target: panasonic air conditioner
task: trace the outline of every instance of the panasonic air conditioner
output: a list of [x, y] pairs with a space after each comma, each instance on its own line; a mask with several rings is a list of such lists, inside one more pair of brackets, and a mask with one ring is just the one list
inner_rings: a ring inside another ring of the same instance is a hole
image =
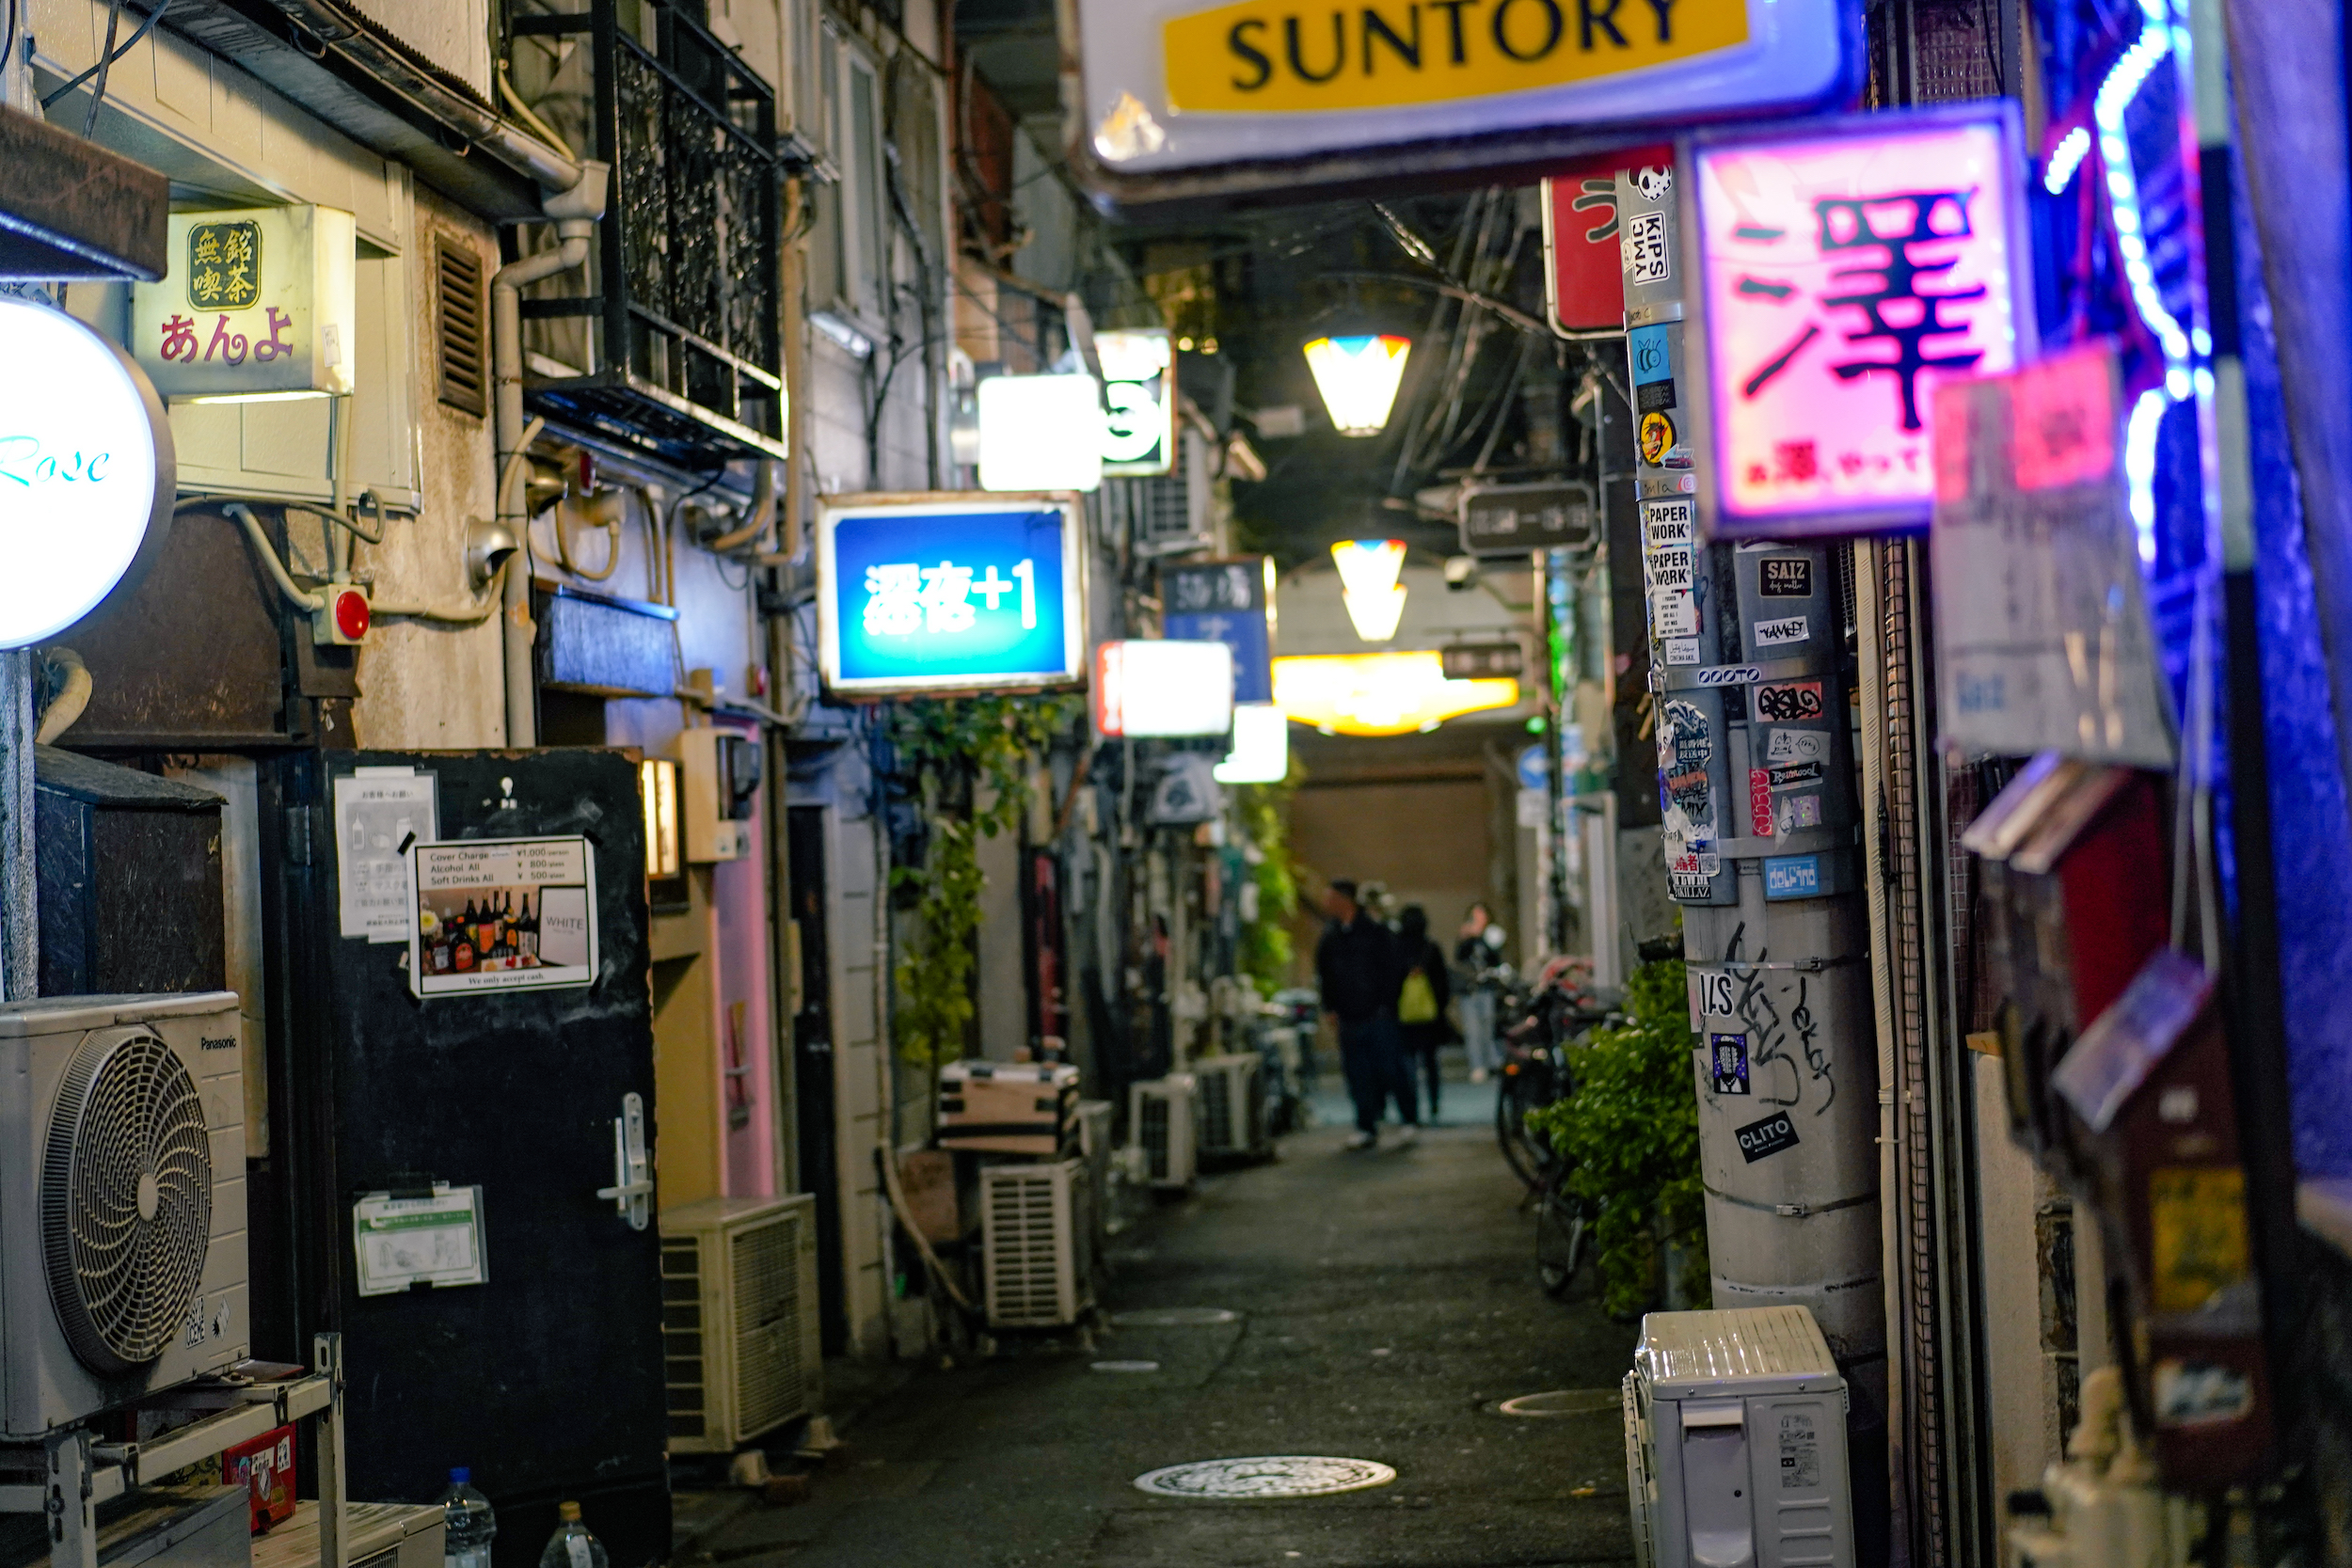
[[718, 1198], [665, 1210], [660, 1216], [664, 1347], [671, 1452], [725, 1452], [818, 1408], [822, 1386], [815, 1197], [807, 1194], [773, 1198]]
[[1174, 1189], [1188, 1187], [1195, 1178], [1197, 1151], [1194, 1119], [1197, 1082], [1192, 1074], [1183, 1073], [1134, 1084], [1130, 1088], [1130, 1138], [1140, 1152], [1145, 1181], [1154, 1188]]
[[1094, 1216], [1085, 1160], [1072, 1159], [1050, 1164], [1005, 1164], [982, 1168], [980, 1175], [986, 1313], [994, 1327], [1054, 1327], [1073, 1324], [1092, 1304]]
[[1266, 1117], [1261, 1085], [1263, 1062], [1253, 1053], [1194, 1060], [1190, 1069], [1198, 1083], [1199, 1148], [1201, 1158], [1256, 1158], [1267, 1149]]
[[32, 1440], [122, 1403], [226, 1368], [249, 1356], [244, 1113], [238, 998], [229, 992], [42, 999], [0, 1006], [0, 1437]]
[[1632, 1533], [1639, 1568], [1692, 1568], [1728, 1563], [1851, 1568], [1855, 1564], [1846, 1434], [1847, 1386], [1809, 1310], [1798, 1306], [1738, 1310], [1654, 1313], [1645, 1316], [1634, 1365], [1622, 1386]]

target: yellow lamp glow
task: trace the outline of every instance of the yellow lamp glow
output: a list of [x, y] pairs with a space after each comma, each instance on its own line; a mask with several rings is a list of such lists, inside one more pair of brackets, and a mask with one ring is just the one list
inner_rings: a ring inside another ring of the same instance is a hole
[[1322, 337], [1305, 344], [1304, 353], [1333, 424], [1343, 436], [1375, 437], [1385, 429], [1400, 388], [1411, 347], [1410, 339], [1389, 335]]
[[1520, 699], [1518, 680], [1509, 677], [1452, 680], [1445, 677], [1438, 651], [1279, 657], [1272, 662], [1275, 702], [1290, 719], [1330, 733], [1362, 736], [1390, 736], [1423, 730], [1463, 714], [1515, 706]]
[[1367, 643], [1391, 641], [1397, 632], [1407, 591], [1397, 581], [1406, 557], [1406, 544], [1393, 539], [1347, 541], [1334, 544], [1330, 550], [1342, 578], [1343, 602], [1359, 637]]

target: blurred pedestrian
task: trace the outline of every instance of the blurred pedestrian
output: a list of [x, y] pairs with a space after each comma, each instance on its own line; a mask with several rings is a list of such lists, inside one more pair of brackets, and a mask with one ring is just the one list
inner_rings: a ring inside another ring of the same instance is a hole
[[1396, 960], [1402, 976], [1398, 1003], [1399, 1027], [1408, 1079], [1418, 1065], [1425, 1088], [1427, 1117], [1433, 1125], [1439, 1120], [1441, 1080], [1440, 1053], [1454, 1037], [1447, 1014], [1451, 988], [1445, 953], [1429, 936], [1427, 915], [1420, 905], [1408, 905], [1400, 912]]
[[1323, 905], [1330, 922], [1317, 944], [1316, 962], [1322, 1006], [1335, 1017], [1343, 1067], [1356, 1112], [1358, 1131], [1348, 1147], [1361, 1150], [1375, 1147], [1387, 1099], [1395, 1096], [1404, 1126], [1402, 1141], [1408, 1145], [1417, 1138], [1419, 1118], [1411, 1077], [1406, 1068], [1397, 1032], [1396, 1005], [1401, 983], [1392, 934], [1358, 903], [1355, 882], [1339, 879], [1331, 881]]
[[1495, 1026], [1496, 1002], [1494, 988], [1481, 978], [1495, 963], [1500, 945], [1493, 938], [1502, 935], [1483, 900], [1470, 904], [1459, 930], [1454, 955], [1457, 969], [1458, 1014], [1472, 1084], [1483, 1084], [1501, 1064], [1502, 1054]]

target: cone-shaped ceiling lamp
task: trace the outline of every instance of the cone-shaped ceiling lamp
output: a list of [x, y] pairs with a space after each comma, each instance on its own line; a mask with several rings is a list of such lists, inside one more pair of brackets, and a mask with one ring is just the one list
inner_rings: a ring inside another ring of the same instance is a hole
[[1347, 540], [1331, 546], [1331, 552], [1343, 581], [1343, 599], [1359, 637], [1366, 642], [1386, 642], [1396, 635], [1407, 592], [1398, 580], [1406, 553], [1403, 540]]
[[1326, 334], [1306, 343], [1303, 350], [1332, 422], [1341, 435], [1357, 437], [1376, 436], [1385, 429], [1397, 398], [1412, 344], [1408, 338], [1391, 334], [1334, 336]]

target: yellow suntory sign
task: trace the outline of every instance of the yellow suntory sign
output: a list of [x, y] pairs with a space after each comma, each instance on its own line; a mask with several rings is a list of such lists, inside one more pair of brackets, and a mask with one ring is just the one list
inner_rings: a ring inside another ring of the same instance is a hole
[[1164, 24], [1163, 37], [1168, 103], [1173, 110], [1195, 112], [1286, 112], [1402, 106], [1482, 97], [1608, 77], [1719, 51], [1749, 40], [1748, 0], [1397, 0], [1343, 5], [1299, 0], [1242, 0]]

